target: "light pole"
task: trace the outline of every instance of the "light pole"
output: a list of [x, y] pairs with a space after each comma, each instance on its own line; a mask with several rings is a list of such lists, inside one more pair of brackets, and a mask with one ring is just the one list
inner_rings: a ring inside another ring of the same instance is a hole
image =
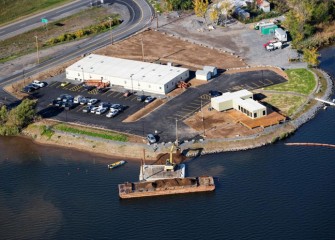
[[205, 123], [204, 119], [205, 121], [204, 117], [203, 108], [202, 102], [202, 98], [200, 96], [201, 102], [201, 110], [202, 116], [203, 130], [203, 136], [206, 137], [205, 128]]
[[156, 14], [156, 20], [157, 20], [156, 25], [156, 29], [157, 31], [159, 26], [158, 22], [158, 18], [160, 11], [157, 11]]
[[113, 18], [109, 17], [110, 28], [111, 36], [111, 43], [113, 46], [113, 36], [111, 27], [111, 23], [112, 19]]
[[37, 56], [37, 64], [39, 64], [39, 55], [38, 42], [38, 36], [35, 36], [36, 42]]
[[83, 67], [81, 67], [82, 71], [82, 82], [84, 82], [84, 71]]
[[135, 74], [131, 74], [130, 76], [131, 80], [131, 89], [132, 89], [131, 93], [133, 94], [133, 75]]

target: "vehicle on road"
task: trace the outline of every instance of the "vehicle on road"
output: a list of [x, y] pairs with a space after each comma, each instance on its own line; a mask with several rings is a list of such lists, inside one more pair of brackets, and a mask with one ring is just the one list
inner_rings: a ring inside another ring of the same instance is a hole
[[64, 87], [70, 84], [68, 81], [63, 82], [61, 83], [61, 87]]
[[214, 98], [212, 97], [217, 97], [222, 95], [222, 92], [216, 90], [213, 90], [209, 91], [210, 98], [211, 97]]
[[110, 118], [114, 117], [120, 113], [120, 111], [116, 109], [113, 109], [113, 108], [107, 113], [106, 117]]
[[151, 144], [156, 143], [157, 139], [156, 138], [153, 134], [148, 134], [147, 137], [148, 142]]
[[137, 97], [137, 101], [141, 102], [145, 101], [146, 97], [145, 95], [140, 95]]
[[35, 80], [31, 83], [38, 86], [41, 88], [46, 86], [48, 84], [46, 82], [42, 82], [37, 80]]
[[95, 114], [99, 115], [103, 114], [108, 111], [108, 108], [104, 107], [100, 107], [96, 110]]
[[147, 96], [144, 102], [146, 103], [150, 103], [155, 100], [155, 97], [148, 96], [148, 98]]
[[98, 101], [98, 99], [92, 98], [93, 99], [89, 99], [87, 103], [89, 105], [93, 105], [97, 103]]

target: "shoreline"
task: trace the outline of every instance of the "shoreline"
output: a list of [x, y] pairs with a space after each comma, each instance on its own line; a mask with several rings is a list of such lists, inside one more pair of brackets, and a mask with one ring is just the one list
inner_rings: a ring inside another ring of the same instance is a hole
[[[168, 153], [172, 143], [149, 145], [142, 143], [135, 143], [129, 142], [123, 143], [119, 142], [72, 134], [58, 131], [51, 137], [41, 136], [37, 127], [35, 125], [35, 130], [28, 128], [23, 131], [22, 136], [32, 139], [35, 143], [45, 145], [62, 147], [91, 153], [106, 157], [121, 158], [137, 161], [145, 158], [146, 161], [154, 161], [161, 153]], [[186, 157], [196, 157], [202, 155], [224, 152], [237, 151], [252, 149], [264, 146], [278, 141], [284, 139], [292, 134], [305, 123], [312, 119], [323, 106], [322, 102], [317, 102], [305, 112], [295, 119], [281, 124], [266, 128], [263, 132], [241, 138], [201, 139], [197, 141], [186, 141], [180, 144], [181, 150]], [[331, 96], [334, 85], [330, 76], [324, 70], [317, 69], [320, 73], [326, 79], [327, 85], [322, 98], [327, 100]], [[36, 123], [37, 126], [42, 123]]]

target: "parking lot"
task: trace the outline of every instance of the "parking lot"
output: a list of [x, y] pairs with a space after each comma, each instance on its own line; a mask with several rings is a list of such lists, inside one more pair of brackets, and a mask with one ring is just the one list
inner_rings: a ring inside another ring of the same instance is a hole
[[[38, 107], [39, 113], [44, 117], [57, 119], [63, 121], [78, 123], [93, 126], [105, 128], [117, 131], [135, 134], [141, 136], [146, 136], [147, 133], [159, 132], [159, 141], [163, 142], [172, 141], [176, 136], [176, 124], [178, 124], [178, 133], [182, 138], [189, 139], [199, 134], [182, 122], [184, 120], [198, 111], [203, 107], [209, 107], [210, 99], [209, 91], [214, 90], [224, 92], [245, 89], [251, 90], [286, 81], [284, 78], [271, 71], [265, 70], [260, 71], [244, 72], [232, 74], [224, 74], [217, 77], [206, 84], [195, 87], [190, 87], [180, 95], [170, 99], [163, 105], [139, 120], [134, 122], [124, 123], [123, 120], [145, 107], [146, 103], [137, 101], [137, 97], [143, 93], [141, 93], [127, 97], [123, 97], [123, 91], [113, 88], [103, 93], [99, 93], [97, 89], [87, 91], [83, 86], [73, 82], [65, 86], [61, 86], [61, 81], [51, 81], [48, 86], [40, 89], [31, 94], [38, 99]], [[101, 102], [108, 102], [114, 104], [120, 104], [125, 107], [124, 111], [112, 118], [107, 118], [105, 113], [101, 115], [83, 112], [85, 105], [80, 105], [68, 110], [50, 105], [51, 102], [62, 94], [69, 94], [74, 97], [80, 95], [97, 99]]]

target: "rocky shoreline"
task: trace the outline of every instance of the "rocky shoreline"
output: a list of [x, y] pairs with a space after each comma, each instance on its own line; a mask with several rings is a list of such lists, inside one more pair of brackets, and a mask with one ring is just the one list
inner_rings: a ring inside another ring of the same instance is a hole
[[[148, 145], [144, 143], [134, 143], [128, 142], [124, 143], [96, 138], [66, 133], [58, 131], [50, 138], [40, 135], [39, 131], [33, 128], [28, 128], [22, 134], [30, 137], [37, 143], [42, 144], [52, 145], [86, 151], [96, 154], [100, 154], [118, 158], [124, 158], [154, 160], [162, 153], [167, 153], [173, 143], [163, 143], [152, 145]], [[313, 118], [322, 107], [324, 103], [317, 102], [304, 113], [295, 119], [278, 125], [265, 128], [263, 132], [244, 137], [225, 138], [217, 139], [202, 139], [180, 142], [181, 151], [188, 157], [231, 151], [238, 151], [256, 148], [270, 144], [285, 138], [297, 130], [301, 126], [308, 121]], [[329, 99], [332, 93], [333, 87], [333, 82], [330, 76], [319, 68], [318, 70], [327, 81], [327, 86], [321, 99]], [[314, 91], [315, 94], [319, 89], [318, 87]]]

